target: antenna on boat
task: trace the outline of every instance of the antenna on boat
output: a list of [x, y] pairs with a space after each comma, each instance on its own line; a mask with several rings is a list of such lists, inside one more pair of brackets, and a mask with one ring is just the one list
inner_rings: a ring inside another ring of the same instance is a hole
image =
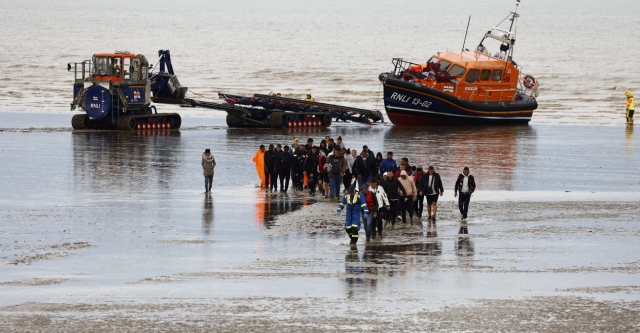
[[468, 21], [468, 24], [466, 30], [465, 37], [463, 42], [462, 51], [464, 51], [467, 37], [469, 27], [471, 16], [470, 14]]
[[513, 31], [512, 30], [514, 23], [519, 15], [517, 13], [518, 7], [520, 3], [521, 0], [516, 0], [516, 7], [514, 11], [513, 13], [512, 11], [513, 16], [511, 20], [511, 25], [509, 31]]

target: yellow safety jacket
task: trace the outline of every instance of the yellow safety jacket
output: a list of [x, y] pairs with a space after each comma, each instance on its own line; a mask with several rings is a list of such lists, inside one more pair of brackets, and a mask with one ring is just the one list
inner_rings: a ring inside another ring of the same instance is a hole
[[634, 98], [633, 97], [629, 97], [627, 101], [627, 104], [626, 109], [632, 111], [630, 110], [635, 110], [636, 103]]

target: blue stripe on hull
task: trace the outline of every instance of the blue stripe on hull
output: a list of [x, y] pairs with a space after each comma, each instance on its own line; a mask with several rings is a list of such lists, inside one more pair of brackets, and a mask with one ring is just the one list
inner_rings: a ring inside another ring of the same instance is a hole
[[384, 99], [386, 112], [393, 123], [398, 125], [415, 126], [440, 125], [456, 125], [463, 124], [468, 125], [483, 124], [526, 124], [530, 121], [532, 114], [532, 110], [483, 112], [484, 111], [472, 111], [442, 100], [424, 93], [419, 93], [384, 85]]

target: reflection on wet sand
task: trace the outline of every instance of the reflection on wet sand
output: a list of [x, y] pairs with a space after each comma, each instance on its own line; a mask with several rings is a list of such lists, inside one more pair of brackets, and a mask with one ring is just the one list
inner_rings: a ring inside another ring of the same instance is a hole
[[214, 220], [214, 209], [213, 196], [209, 194], [205, 196], [204, 201], [204, 206], [202, 216], [202, 230], [204, 235], [210, 235], [211, 230], [213, 226]]
[[278, 215], [292, 212], [308, 205], [313, 202], [308, 199], [306, 195], [298, 196], [292, 193], [287, 193], [283, 194], [279, 192], [272, 194], [267, 194], [260, 190], [256, 190], [255, 222], [258, 227], [262, 227], [271, 228], [274, 224], [274, 218]]
[[345, 272], [348, 276], [345, 279], [347, 297], [351, 298], [359, 294], [374, 292], [379, 278], [385, 276], [389, 277], [398, 276], [403, 276], [419, 264], [426, 265], [430, 265], [435, 263], [437, 258], [442, 254], [442, 242], [437, 239], [430, 239], [425, 242], [410, 244], [390, 244], [370, 242], [365, 245], [364, 253], [360, 256], [358, 249], [350, 249], [345, 258]]
[[[423, 236], [429, 240], [424, 243], [423, 247], [428, 256], [432, 258], [436, 256], [440, 256], [442, 253], [442, 243], [438, 237], [437, 239], [437, 229], [436, 222], [432, 221], [429, 221], [425, 229], [423, 226]], [[434, 261], [432, 260], [429, 262], [431, 263]]]
[[529, 126], [491, 127], [454, 127], [420, 128], [402, 127], [394, 126], [384, 133], [384, 151], [405, 152], [407, 154], [396, 154], [396, 158], [408, 157], [411, 165], [434, 165], [443, 178], [445, 188], [452, 186], [444, 179], [452, 179], [460, 172], [463, 166], [468, 165], [477, 179], [482, 179], [484, 184], [491, 186], [488, 190], [513, 190], [512, 186], [520, 153], [536, 155], [536, 131]]
[[627, 124], [626, 127], [626, 146], [625, 144], [626, 150], [626, 154], [628, 158], [632, 157], [633, 155], [633, 149], [634, 129], [634, 125], [632, 124]]
[[455, 244], [456, 255], [460, 257], [470, 257], [474, 255], [475, 251], [473, 242], [468, 234], [468, 226], [466, 222], [462, 222], [461, 224]]
[[181, 150], [180, 131], [170, 131], [166, 133], [152, 135], [133, 132], [72, 132], [74, 158], [74, 177], [76, 186], [84, 185], [91, 187], [87, 190], [96, 193], [107, 193], [116, 190], [127, 192], [139, 192], [154, 189], [171, 190], [176, 161]]

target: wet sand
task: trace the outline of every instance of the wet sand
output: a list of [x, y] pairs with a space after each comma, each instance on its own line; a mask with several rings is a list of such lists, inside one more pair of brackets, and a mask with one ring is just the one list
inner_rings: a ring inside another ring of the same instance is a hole
[[[385, 126], [361, 127], [339, 124], [328, 131], [230, 131], [216, 120], [185, 120], [193, 127], [179, 132], [153, 135], [69, 132], [61, 127], [23, 131], [24, 126], [8, 125], [0, 134], [0, 180], [3, 185], [0, 203], [0, 332], [190, 331], [264, 332], [277, 330], [303, 332], [352, 331], [424, 331], [631, 332], [640, 330], [640, 249], [638, 219], [640, 213], [638, 141], [619, 127], [535, 126], [525, 128], [407, 131]], [[341, 136], [356, 149], [366, 143], [376, 151], [392, 150], [419, 163], [434, 163], [445, 181], [445, 194], [440, 201], [437, 225], [401, 226], [384, 232], [384, 238], [365, 243], [363, 229], [357, 251], [348, 248], [343, 217], [334, 216], [338, 202], [297, 193], [267, 195], [257, 188], [252, 158], [256, 142], [287, 142], [294, 136], [319, 138], [327, 133]], [[461, 225], [450, 185], [463, 163], [470, 165], [480, 187], [471, 200], [469, 223]], [[198, 159], [204, 147], [211, 147], [218, 163], [212, 196], [203, 195]], [[403, 138], [420, 135], [424, 140], [408, 142]]]

